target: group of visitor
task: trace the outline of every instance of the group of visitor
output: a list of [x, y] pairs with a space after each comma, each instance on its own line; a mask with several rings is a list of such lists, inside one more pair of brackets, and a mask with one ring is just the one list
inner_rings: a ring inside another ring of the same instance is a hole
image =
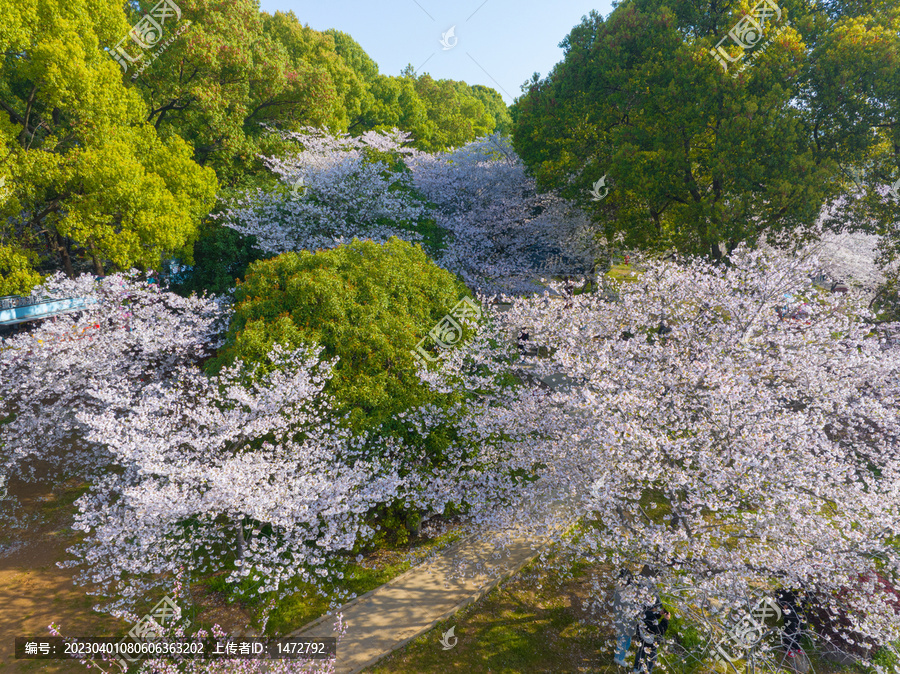
[[[633, 670], [634, 674], [651, 673], [656, 660], [659, 646], [667, 630], [670, 615], [661, 602], [658, 592], [652, 579], [657, 574], [645, 565], [637, 579], [628, 569], [621, 569], [614, 597], [614, 610], [616, 617], [616, 627], [618, 634], [615, 662], [621, 666], [627, 666], [626, 659], [633, 637], [638, 636], [638, 648], [634, 661]], [[652, 602], [644, 605], [640, 618], [636, 622], [631, 619], [636, 597], [642, 594], [652, 597]]]
[[[670, 613], [663, 605], [653, 579], [658, 574], [645, 564], [637, 579], [627, 568], [620, 570], [613, 600], [617, 638], [614, 660], [620, 666], [627, 667], [626, 657], [634, 637], [638, 636], [638, 648], [633, 665], [633, 674], [651, 674], [656, 661], [659, 647], [668, 628]], [[781, 589], [775, 597], [784, 619], [784, 626], [782, 632], [782, 646], [789, 658], [803, 655], [799, 640], [802, 626], [799, 597], [795, 591]], [[641, 605], [640, 598], [643, 594], [644, 601], [651, 597], [650, 603], [645, 603], [636, 621], [634, 607]]]

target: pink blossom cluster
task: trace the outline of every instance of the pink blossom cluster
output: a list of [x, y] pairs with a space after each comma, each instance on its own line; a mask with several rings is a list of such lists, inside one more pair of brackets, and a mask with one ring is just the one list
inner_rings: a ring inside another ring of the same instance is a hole
[[[452, 152], [431, 154], [408, 148], [409, 135], [399, 131], [337, 136], [310, 128], [301, 133], [280, 132], [282, 137], [296, 140], [304, 149], [290, 158], [264, 157], [265, 163], [290, 189], [271, 192], [260, 190], [243, 196], [221, 215], [224, 224], [244, 234], [256, 235], [259, 247], [267, 253], [328, 248], [357, 237], [382, 242], [393, 236], [413, 242], [422, 241], [422, 235], [413, 229], [425, 218], [432, 218], [448, 235], [446, 251], [435, 252], [437, 264], [459, 275], [471, 287], [483, 292], [535, 292], [535, 278], [591, 268], [599, 250], [590, 221], [583, 212], [551, 194], [540, 195], [506, 138], [496, 135], [482, 138]], [[401, 168], [388, 166], [388, 157]]]
[[153, 383], [166, 380], [177, 367], [207, 356], [220, 343], [231, 311], [223, 298], [183, 298], [141, 281], [136, 271], [98, 279], [86, 274], [72, 281], [59, 273], [34, 290], [33, 295], [55, 298], [80, 297], [88, 300], [83, 311], [61, 315], [0, 341], [0, 419], [11, 418], [11, 422], [0, 425], [0, 471], [26, 479], [34, 478], [35, 460], [51, 461], [57, 478], [90, 475], [110, 460], [101, 446], [86, 439], [86, 428], [77, 417], [78, 412], [101, 409], [102, 404], [89, 393], [97, 382], [116, 383], [126, 397]]
[[[268, 192], [261, 190], [240, 197], [220, 216], [228, 226], [243, 234], [256, 236], [258, 248], [266, 253], [279, 254], [287, 251], [327, 249], [359, 237], [383, 243], [394, 235], [414, 242], [423, 238], [412, 229], [412, 224], [425, 214], [425, 206], [410, 194], [410, 179], [407, 172], [393, 170], [383, 158], [372, 157], [371, 152], [385, 153], [398, 157], [413, 150], [403, 147], [410, 135], [402, 132], [386, 133], [368, 132], [356, 138], [346, 134], [334, 136], [311, 127], [301, 132], [279, 132], [283, 139], [297, 141], [303, 149], [290, 158], [262, 157], [266, 166], [284, 182], [289, 191]], [[405, 228], [385, 222], [408, 224]]]
[[[443, 267], [458, 274], [471, 288], [484, 293], [529, 293], [541, 289], [534, 282], [536, 278], [589, 271], [601, 249], [593, 234], [594, 228], [583, 212], [551, 193], [539, 194], [534, 179], [527, 176], [524, 165], [512, 149], [508, 138], [495, 134], [472, 142], [455, 151], [443, 154], [414, 153], [407, 161], [413, 175], [414, 185], [435, 207], [432, 213], [439, 225], [451, 234], [448, 249], [437, 262]], [[547, 252], [558, 252], [547, 265]]]
[[[569, 508], [548, 507], [525, 513], [520, 505], [482, 513], [481, 520], [499, 529], [518, 525], [537, 535], [573, 521], [573, 508], [593, 523], [563, 541], [574, 558], [636, 568], [645, 563], [662, 571], [658, 584], [661, 592], [686, 585], [726, 601], [781, 587], [804, 587], [832, 609], [852, 616], [848, 632], [888, 645], [900, 639], [900, 619], [886, 594], [866, 591], [856, 580], [878, 571], [898, 583], [900, 576], [900, 351], [872, 328], [864, 294], [853, 287], [846, 295], [821, 294], [809, 280], [819, 263], [812, 245], [796, 253], [738, 248], [727, 266], [692, 259], [682, 264], [646, 258], [640, 278], [622, 286], [616, 303], [588, 293], [564, 301], [548, 295], [515, 299], [511, 310], [493, 315], [495, 340], [510, 337], [517, 325], [533, 326], [529, 338], [551, 350], [551, 358], [528, 358], [538, 374], [566, 373], [578, 385], [548, 393], [539, 413], [522, 401], [508, 411], [506, 422], [523, 434], [529, 429], [539, 440], [539, 453], [524, 443], [518, 461], [540, 460], [542, 480], [521, 486], [521, 503], [549, 503], [567, 493]], [[491, 339], [476, 340], [449, 356], [442, 369], [428, 375], [437, 381], [467, 376], [465, 362], [499, 362], [490, 352]], [[809, 321], [785, 321], [778, 312], [786, 293], [808, 303]]]

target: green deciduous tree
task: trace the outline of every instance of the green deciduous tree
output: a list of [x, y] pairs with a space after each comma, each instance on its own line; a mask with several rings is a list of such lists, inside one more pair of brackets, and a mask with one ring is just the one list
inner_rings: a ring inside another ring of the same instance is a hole
[[28, 294], [30, 290], [42, 280], [42, 276], [33, 269], [36, 255], [28, 251], [9, 245], [0, 247], [0, 296], [7, 295], [17, 295]]
[[216, 294], [225, 294], [235, 287], [236, 281], [243, 278], [249, 265], [253, 262], [264, 258], [263, 254], [255, 247], [255, 237], [242, 235], [234, 230], [214, 222], [207, 222], [201, 229], [201, 233], [193, 248], [194, 267], [187, 275], [184, 281], [173, 285], [174, 291], [187, 296], [194, 292], [200, 295], [206, 292]]
[[[476, 138], [492, 133], [497, 123], [487, 111], [483, 102], [472, 93], [472, 89], [464, 83], [451, 80], [435, 80], [427, 73], [415, 78], [415, 91], [426, 106], [428, 121], [426, 134], [416, 139], [415, 145], [420, 149], [427, 151], [437, 151], [455, 147], [460, 147]], [[404, 74], [411, 77], [410, 68]]]
[[377, 65], [359, 44], [349, 35], [335, 29], [329, 29], [323, 32], [334, 40], [335, 50], [343, 60], [365, 83], [370, 84], [376, 80], [379, 75], [379, 69]]
[[[197, 162], [215, 169], [221, 181], [232, 186], [263, 170], [255, 155], [275, 150], [267, 142], [261, 122], [290, 129], [310, 125], [345, 129], [364, 89], [355, 74], [337, 55], [332, 37], [302, 25], [293, 13], [262, 14], [255, 0], [221, 3], [210, 0], [183, 0], [181, 23], [192, 22], [189, 30], [174, 40], [134, 82], [150, 108], [146, 118], [163, 134], [178, 134], [193, 145]], [[130, 84], [133, 75], [130, 71], [125, 78]]]
[[416, 91], [414, 79], [404, 77], [397, 77], [380, 75], [372, 85], [371, 90], [373, 97], [372, 106], [361, 116], [359, 128], [352, 129], [354, 133], [370, 130], [385, 131], [395, 128], [410, 132], [416, 140], [413, 145], [423, 150], [420, 140], [430, 138], [432, 133], [426, 103], [421, 99]]
[[[753, 243], [763, 229], [794, 234], [815, 222], [824, 204], [841, 195], [843, 187], [835, 179], [839, 164], [860, 160], [872, 142], [862, 140], [876, 120], [872, 114], [867, 121], [850, 109], [829, 108], [822, 98], [825, 80], [840, 89], [839, 64], [854, 58], [854, 49], [842, 55], [836, 44], [847, 43], [833, 21], [825, 26], [813, 8], [792, 0], [778, 2], [781, 17], [771, 16], [755, 49], [743, 51], [727, 40], [728, 59], [744, 56], [723, 68], [711, 52], [755, 3], [725, 2], [699, 7], [689, 1], [675, 0], [664, 5], [648, 0], [638, 0], [618, 6], [607, 20], [592, 12], [562, 43], [566, 56], [544, 80], [533, 81], [515, 107], [514, 146], [545, 188], [556, 187], [591, 211], [601, 233], [611, 240], [620, 233], [627, 245], [721, 256], [720, 242], [732, 250], [741, 240]], [[891, 87], [897, 71], [876, 86], [877, 67], [862, 78], [867, 89], [857, 98], [878, 109], [875, 92]], [[606, 197], [596, 201], [589, 190], [605, 175]], [[873, 34], [868, 41], [886, 45], [886, 36]]]
[[330, 86], [334, 93], [327, 98], [328, 107], [324, 107], [322, 100], [314, 102], [321, 115], [327, 115], [326, 121], [315, 125], [341, 131], [346, 131], [352, 120], [357, 119], [368, 96], [365, 81], [338, 53], [334, 36], [302, 26], [293, 12], [285, 13], [277, 12], [270, 18], [264, 14], [267, 32], [277, 38], [286, 49], [291, 62], [296, 68], [306, 67], [315, 69]]
[[511, 132], [512, 126], [512, 122], [508, 107], [499, 93], [494, 89], [481, 85], [471, 85], [471, 93], [483, 103], [488, 114], [494, 119], [495, 125], [494, 132], [505, 136]]
[[302, 344], [324, 346], [322, 358], [340, 358], [326, 390], [334, 395], [339, 413], [350, 414], [350, 423], [356, 431], [381, 425], [407, 409], [439, 399], [418, 377], [413, 348], [469, 292], [453, 275], [432, 263], [420, 248], [395, 238], [382, 245], [356, 239], [350, 244], [319, 252], [286, 253], [272, 259], [253, 263], [235, 292], [235, 310], [226, 345], [210, 366], [213, 372], [239, 358], [249, 363], [265, 362], [265, 356], [276, 342], [295, 348]]
[[415, 139], [414, 147], [428, 151], [442, 150], [461, 145], [495, 131], [505, 134], [509, 132], [511, 121], [508, 109], [499, 93], [488, 87], [449, 80], [434, 81], [429, 75], [416, 76], [410, 65], [399, 77], [380, 75], [377, 66], [358, 43], [347, 34], [330, 29], [327, 34], [334, 38], [336, 51], [366, 85], [367, 95], [363, 95], [358, 118], [351, 121], [348, 129], [351, 133], [360, 134], [372, 130], [389, 130], [395, 127], [411, 133]]
[[104, 273], [106, 260], [117, 268], [157, 265], [162, 256], [190, 249], [200, 219], [212, 206], [217, 182], [213, 173], [194, 164], [190, 146], [177, 136], [161, 139], [146, 121], [147, 111], [140, 97], [122, 83], [121, 68], [102, 48], [116, 44], [130, 29], [120, 3], [97, 1], [49, 2], [6, 4], [1, 13], [0, 44], [5, 56], [0, 68], [0, 173], [5, 179], [0, 200], [0, 269], [3, 289], [22, 293], [36, 278], [33, 267], [62, 267], [70, 277], [89, 260], [95, 273]]

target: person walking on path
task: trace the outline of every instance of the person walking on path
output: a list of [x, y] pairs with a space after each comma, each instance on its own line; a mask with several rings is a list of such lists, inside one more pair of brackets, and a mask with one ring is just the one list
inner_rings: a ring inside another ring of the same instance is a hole
[[572, 307], [575, 287], [575, 281], [570, 276], [566, 275], [564, 279], [565, 308], [568, 309]]
[[634, 674], [651, 674], [656, 661], [659, 646], [668, 628], [668, 623], [670, 615], [660, 602], [645, 610], [643, 621], [638, 624], [638, 635], [641, 639], [634, 663]]
[[523, 327], [524, 328], [520, 328], [519, 334], [517, 338], [517, 348], [521, 356], [523, 357], [527, 354], [528, 346], [527, 342], [528, 342], [530, 337], [528, 329]]
[[614, 661], [621, 666], [627, 666], [625, 659], [635, 632], [636, 623], [635, 618], [636, 611], [634, 586], [632, 573], [627, 568], [622, 568], [619, 574], [613, 599], [613, 607], [617, 637]]

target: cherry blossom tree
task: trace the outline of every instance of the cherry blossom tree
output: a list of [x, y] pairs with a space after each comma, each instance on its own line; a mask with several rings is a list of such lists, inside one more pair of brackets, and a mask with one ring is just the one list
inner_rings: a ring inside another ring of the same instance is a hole
[[475, 141], [451, 153], [425, 153], [406, 147], [410, 136], [402, 132], [369, 132], [357, 138], [308, 129], [301, 133], [280, 132], [284, 138], [296, 140], [304, 149], [289, 158], [264, 157], [265, 163], [285, 185], [284, 191], [247, 193], [219, 216], [225, 224], [239, 232], [256, 236], [261, 249], [273, 255], [290, 250], [330, 248], [354, 237], [382, 242], [394, 235], [411, 242], [424, 242], [423, 233], [431, 220], [446, 233], [446, 249], [429, 249], [439, 266], [458, 274], [471, 287], [483, 292], [535, 292], [534, 278], [590, 269], [598, 251], [589, 221], [579, 209], [551, 194], [539, 194], [507, 139], [496, 134]]
[[831, 278], [859, 284], [866, 292], [873, 292], [885, 279], [885, 275], [876, 263], [878, 255], [879, 236], [861, 232], [845, 233], [828, 233], [823, 235], [817, 254], [822, 264], [822, 268]]
[[79, 297], [85, 300], [85, 309], [47, 319], [30, 329], [0, 340], [0, 418], [9, 421], [0, 425], [0, 470], [22, 479], [36, 479], [35, 461], [52, 462], [51, 471], [59, 480], [75, 475], [85, 478], [109, 459], [100, 446], [85, 439], [85, 427], [76, 416], [81, 412], [100, 409], [101, 403], [87, 393], [95, 381], [115, 382], [135, 390], [167, 378], [176, 367], [207, 357], [220, 342], [231, 309], [223, 298], [183, 298], [140, 280], [137, 271], [97, 279], [85, 274], [72, 281], [59, 274], [32, 290], [32, 296], [54, 298]]
[[512, 149], [508, 138], [496, 134], [477, 140], [453, 152], [442, 154], [415, 153], [407, 161], [412, 171], [414, 184], [435, 206], [434, 215], [439, 226], [450, 232], [450, 244], [438, 263], [461, 276], [467, 285], [484, 293], [529, 293], [538, 290], [533, 281], [536, 277], [590, 270], [599, 250], [594, 240], [590, 223], [582, 211], [551, 193], [538, 194], [534, 180], [526, 175], [524, 165]]
[[[493, 500], [508, 501], [517, 488], [515, 453], [521, 439], [499, 427], [506, 412], [500, 404], [474, 398], [452, 407], [425, 406], [400, 415], [413, 439], [453, 426], [453, 434], [439, 456], [427, 455], [422, 446], [404, 446], [375, 432], [372, 438], [351, 436], [321, 393], [330, 364], [321, 362], [319, 352], [307, 356], [272, 354], [279, 367], [257, 383], [237, 365], [212, 380], [203, 375], [198, 364], [217, 345], [230, 309], [225, 301], [175, 296], [140, 281], [135, 273], [98, 280], [58, 278], [34, 292], [58, 297], [77, 296], [93, 300], [83, 312], [59, 317], [2, 342], [2, 350], [4, 423], [1, 430], [5, 465], [32, 477], [29, 461], [51, 458], [68, 474], [90, 482], [89, 492], [79, 500], [74, 526], [88, 534], [67, 565], [80, 567], [80, 580], [97, 584], [98, 593], [110, 600], [106, 610], [124, 610], [152, 588], [171, 584], [173, 571], [181, 563], [193, 574], [229, 569], [231, 584], [253, 582], [259, 591], [278, 590], [289, 579], [298, 578], [317, 583], [339, 580], [348, 552], [374, 535], [370, 514], [379, 506], [398, 502], [425, 514], [442, 513], [449, 504], [477, 511]], [[504, 388], [484, 385], [502, 399]]]
[[[195, 366], [177, 368], [168, 379], [133, 391], [126, 381], [98, 382], [90, 392], [101, 404], [100, 411], [86, 410], [77, 417], [90, 430], [86, 439], [105, 448], [111, 457], [107, 470], [78, 501], [74, 527], [87, 533], [83, 543], [70, 549], [75, 558], [64, 564], [82, 569], [78, 580], [95, 585], [96, 592], [110, 599], [104, 610], [123, 610], [155, 588], [168, 586], [181, 566], [192, 576], [228, 569], [227, 583], [250, 585], [258, 592], [280, 592], [296, 578], [315, 586], [341, 579], [347, 556], [375, 534], [370, 515], [379, 506], [400, 502], [424, 513], [442, 513], [449, 503], [482, 511], [486, 503], [507, 501], [517, 488], [516, 468], [532, 468], [513, 461], [522, 439], [518, 432], [504, 433], [497, 420], [506, 414], [502, 408], [475, 399], [446, 408], [431, 404], [399, 414], [413, 441], [453, 422], [456, 436], [438, 457], [426, 456], [424, 443], [405, 443], [375, 431], [370, 435], [354, 435], [334, 412], [332, 398], [322, 392], [335, 361], [321, 361], [321, 349], [288, 352], [276, 344], [267, 361], [249, 369], [239, 361], [210, 378]], [[519, 395], [513, 386], [507, 395]]]
[[[732, 254], [729, 265], [714, 266], [703, 260], [673, 261], [645, 259], [641, 277], [621, 287], [617, 303], [588, 293], [564, 301], [548, 296], [514, 299], [513, 309], [494, 317], [501, 328], [494, 339], [511, 338], [516, 325], [532, 325], [531, 340], [550, 349], [551, 359], [529, 359], [538, 373], [564, 372], [575, 386], [551, 393], [537, 421], [531, 409], [510, 409], [509, 423], [521, 429], [530, 424], [542, 433], [540, 480], [522, 486], [520, 494], [527, 503], [550, 502], [553, 494], [569, 493], [586, 520], [568, 546], [577, 556], [618, 566], [647, 564], [662, 571], [657, 583], [660, 593], [679, 591], [676, 602], [688, 607], [702, 595], [717, 596], [735, 609], [743, 599], [781, 588], [803, 588], [828, 610], [849, 616], [848, 639], [869, 639], [887, 648], [900, 637], [900, 619], [889, 595], [869, 590], [876, 572], [896, 585], [900, 579], [900, 350], [872, 332], [864, 295], [854, 288], [842, 296], [817, 293], [809, 278], [821, 263], [808, 248], [795, 253], [741, 249]], [[465, 376], [464, 358], [492, 359], [488, 349], [475, 343], [430, 376]], [[534, 533], [571, 520], [573, 510], [546, 507], [528, 523]], [[499, 526], [527, 523], [522, 509], [512, 507], [484, 517]], [[806, 317], [781, 310], [787, 294], [808, 305]]]
[[243, 234], [256, 236], [258, 247], [268, 255], [290, 251], [330, 248], [357, 237], [382, 242], [394, 235], [409, 241], [421, 241], [422, 237], [412, 227], [425, 213], [425, 205], [411, 193], [408, 171], [398, 170], [395, 161], [414, 150], [403, 146], [411, 139], [406, 132], [368, 132], [355, 138], [347, 134], [334, 136], [311, 127], [299, 132], [278, 132], [284, 140], [298, 141], [302, 149], [292, 157], [263, 157], [264, 164], [282, 180], [287, 190], [270, 192], [260, 189], [243, 195], [219, 216], [230, 227]]
[[[897, 271], [897, 264], [888, 262], [880, 253], [883, 249], [883, 237], [863, 231], [854, 231], [845, 226], [836, 230], [825, 229], [832, 219], [829, 209], [825, 207], [819, 221], [806, 235], [810, 239], [809, 252], [815, 254], [820, 263], [816, 273], [822, 273], [831, 281], [840, 281], [857, 286], [867, 296], [871, 297], [879, 286], [885, 282], [888, 275]], [[761, 249], [767, 251], [773, 250], [763, 235], [758, 243]]]
[[79, 499], [74, 527], [90, 533], [83, 544], [71, 549], [77, 558], [67, 565], [83, 565], [82, 579], [119, 598], [117, 607], [167, 581], [180, 565], [191, 571], [218, 571], [234, 560], [230, 582], [256, 581], [261, 593], [277, 588], [287, 577], [312, 580], [310, 568], [327, 575], [325, 552], [351, 549], [359, 536], [371, 533], [361, 518], [373, 504], [395, 496], [398, 480], [395, 468], [368, 460], [353, 450], [361, 441], [353, 441], [336, 420], [327, 418], [328, 402], [319, 395], [331, 363], [319, 363], [318, 353], [284, 355], [276, 345], [271, 364], [278, 369], [253, 381], [240, 362], [209, 379], [197, 368], [180, 368], [168, 381], [152, 384], [135, 394], [121, 381], [99, 386], [92, 393], [105, 404], [101, 414], [85, 412], [78, 419], [92, 429], [88, 439], [105, 447], [114, 456], [109, 465], [118, 467], [94, 482], [91, 492]]

